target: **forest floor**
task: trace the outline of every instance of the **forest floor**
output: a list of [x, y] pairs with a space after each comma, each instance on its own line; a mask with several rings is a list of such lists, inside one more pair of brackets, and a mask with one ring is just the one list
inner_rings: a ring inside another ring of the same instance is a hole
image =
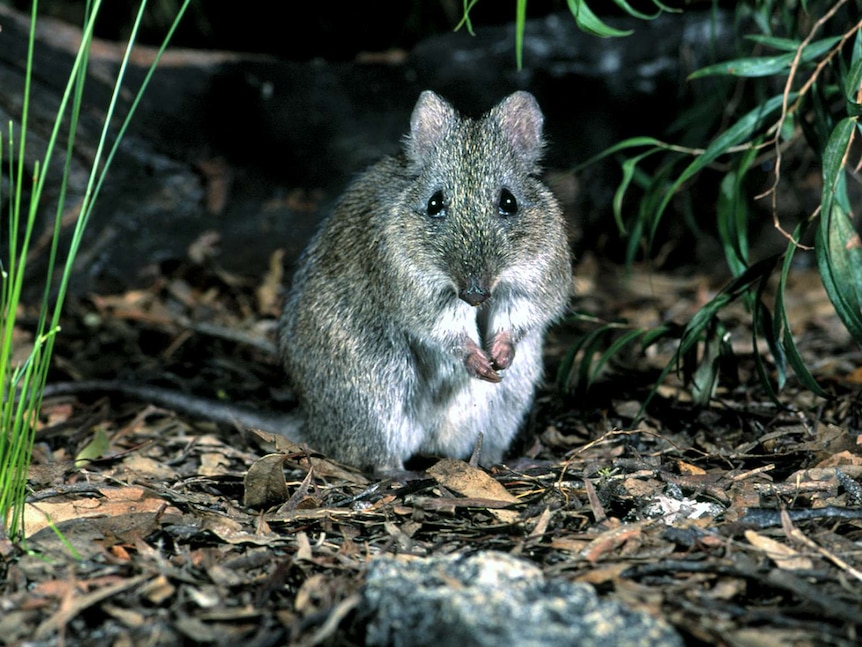
[[[356, 607], [368, 561], [381, 554], [425, 555], [496, 550], [530, 559], [550, 578], [590, 583], [601, 595], [668, 620], [691, 645], [852, 645], [862, 640], [862, 459], [860, 446], [862, 357], [836, 318], [813, 270], [793, 271], [787, 297], [789, 315], [803, 358], [831, 399], [817, 398], [790, 377], [775, 405], [755, 376], [749, 317], [740, 303], [724, 315], [737, 359], [737, 381], [723, 380], [709, 406], [697, 407], [674, 372], [659, 387], [642, 420], [633, 422], [675, 346], [669, 343], [617, 353], [583, 395], [554, 389], [554, 375], [574, 337], [612, 320], [643, 328], [669, 321], [684, 323], [721, 285], [708, 276], [663, 274], [641, 268], [630, 274], [585, 257], [578, 268], [578, 294], [572, 309], [593, 316], [561, 323], [547, 344], [548, 384], [540, 393], [528, 428], [513, 448], [511, 463], [486, 471], [462, 463], [423, 461], [428, 477], [408, 482], [372, 479], [311, 451], [250, 430], [228, 428], [102, 393], [46, 399], [32, 467], [24, 544], [0, 540], [0, 643], [36, 645], [304, 644], [362, 645], [364, 628]], [[218, 269], [205, 249], [192, 249], [186, 263], [153, 269], [149, 287], [114, 295], [94, 295], [71, 302], [57, 345], [52, 380], [113, 377], [287, 411], [293, 403], [272, 350], [283, 280], [279, 256], [264, 277], [239, 277]]]

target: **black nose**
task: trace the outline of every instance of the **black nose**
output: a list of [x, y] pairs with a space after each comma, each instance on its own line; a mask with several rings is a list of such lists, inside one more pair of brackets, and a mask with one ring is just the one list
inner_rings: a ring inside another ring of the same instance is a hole
[[489, 291], [480, 286], [478, 281], [475, 277], [471, 277], [468, 282], [468, 285], [460, 290], [458, 297], [474, 307], [478, 306], [488, 299], [490, 295]]

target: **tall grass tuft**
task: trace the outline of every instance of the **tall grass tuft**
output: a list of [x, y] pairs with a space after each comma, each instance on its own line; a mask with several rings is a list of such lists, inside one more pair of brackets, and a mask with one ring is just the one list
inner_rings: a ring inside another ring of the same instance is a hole
[[[60, 102], [44, 154], [28, 176], [24, 163], [27, 146], [28, 117], [34, 66], [38, 1], [34, 0], [31, 12], [30, 31], [20, 127], [16, 130], [11, 122], [4, 134], [0, 129], [0, 164], [5, 164], [10, 182], [10, 195], [0, 197], [7, 202], [9, 240], [0, 241], [0, 379], [2, 383], [2, 403], [0, 411], [0, 512], [5, 532], [10, 538], [19, 539], [23, 536], [23, 514], [27, 480], [43, 392], [56, 335], [60, 334], [60, 318], [76, 255], [100, 190], [116, 151], [161, 57], [190, 2], [184, 0], [126, 115], [118, 125], [113, 123], [130, 56], [147, 6], [146, 0], [140, 4], [115, 81], [79, 214], [61, 266], [61, 229], [75, 140], [82, 103], [94, 27], [102, 4], [101, 0], [92, 0], [86, 8], [81, 41]], [[22, 292], [27, 271], [27, 260], [35, 230], [48, 169], [51, 164], [61, 164], [63, 170], [44, 289], [37, 324], [30, 347], [22, 349], [16, 335], [16, 322], [22, 307]], [[55, 273], [59, 273], [59, 285], [51, 284]], [[64, 142], [66, 147], [62, 153], [54, 153]], [[66, 132], [67, 141], [61, 142], [61, 132]], [[15, 359], [22, 355], [27, 356], [22, 362]]]

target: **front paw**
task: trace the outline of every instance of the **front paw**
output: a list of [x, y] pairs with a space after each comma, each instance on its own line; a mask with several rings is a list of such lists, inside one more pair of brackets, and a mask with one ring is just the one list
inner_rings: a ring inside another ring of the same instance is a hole
[[494, 383], [498, 383], [503, 379], [496, 371], [491, 359], [476, 345], [472, 343], [468, 345], [468, 353], [465, 359], [465, 365], [469, 374], [473, 377]]
[[515, 348], [509, 333], [505, 331], [497, 333], [491, 340], [489, 350], [491, 363], [494, 369], [499, 370], [506, 370], [511, 364], [515, 355]]

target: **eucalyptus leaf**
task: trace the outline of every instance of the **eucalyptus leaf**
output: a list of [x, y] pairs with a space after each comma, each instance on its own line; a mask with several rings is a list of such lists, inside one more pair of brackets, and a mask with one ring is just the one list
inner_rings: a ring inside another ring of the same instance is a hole
[[858, 29], [856, 33], [856, 37], [853, 44], [851, 55], [851, 64], [855, 63], [860, 60], [862, 60], [862, 29]]
[[845, 118], [835, 126], [830, 135], [822, 157], [823, 186], [821, 198], [821, 208], [822, 212], [821, 229], [829, 222], [832, 214], [832, 206], [837, 195], [843, 204], [846, 204], [846, 192], [842, 190], [844, 174], [844, 161], [856, 120], [849, 118]]
[[[796, 52], [772, 56], [739, 58], [701, 68], [689, 76], [690, 80], [713, 75], [728, 75], [740, 77], [762, 77], [788, 72], [796, 56]], [[804, 49], [800, 58], [800, 63], [807, 63], [815, 60], [822, 56], [831, 49], [840, 41], [840, 37], [833, 37], [811, 43]]]
[[823, 188], [821, 200], [821, 213], [816, 242], [816, 253], [819, 272], [826, 291], [840, 318], [857, 343], [862, 343], [862, 293], [862, 245], [851, 220], [847, 194], [844, 160], [856, 122], [854, 118], [845, 118], [833, 129], [823, 155]]
[[78, 464], [84, 463], [107, 456], [110, 449], [110, 440], [103, 427], [97, 427], [91, 439], [78, 453], [75, 458], [75, 463]]
[[853, 63], [847, 75], [845, 83], [845, 94], [847, 105], [848, 116], [853, 117], [857, 117], [862, 116], [862, 101], [860, 101], [860, 93], [862, 93], [862, 58]]
[[857, 343], [862, 344], [862, 311], [859, 306], [862, 301], [860, 277], [862, 273], [862, 246], [848, 214], [835, 202], [829, 214], [821, 214], [821, 223], [817, 233], [816, 245], [818, 266], [824, 287], [837, 313]]
[[756, 34], [757, 35], [746, 35], [746, 39], [772, 48], [780, 51], [791, 52], [795, 52], [801, 44], [801, 40], [786, 38]]

